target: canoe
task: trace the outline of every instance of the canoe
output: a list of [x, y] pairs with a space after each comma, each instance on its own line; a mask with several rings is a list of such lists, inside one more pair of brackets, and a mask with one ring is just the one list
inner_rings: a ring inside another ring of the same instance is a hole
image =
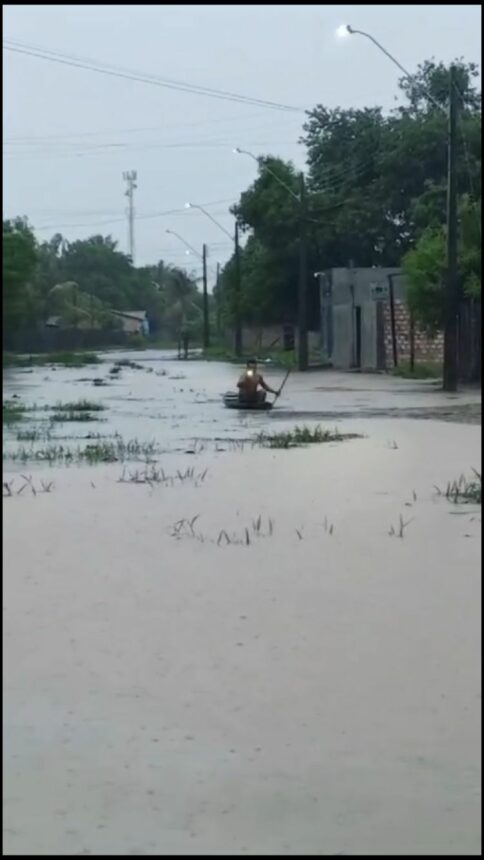
[[223, 397], [224, 405], [228, 408], [240, 410], [261, 411], [269, 411], [272, 407], [273, 404], [266, 401], [257, 401], [253, 402], [240, 400], [238, 393], [227, 392]]

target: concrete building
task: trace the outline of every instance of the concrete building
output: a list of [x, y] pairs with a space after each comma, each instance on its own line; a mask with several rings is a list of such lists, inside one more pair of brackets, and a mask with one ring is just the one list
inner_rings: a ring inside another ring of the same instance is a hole
[[443, 354], [443, 339], [440, 333], [433, 339], [414, 325], [405, 301], [406, 285], [401, 270], [397, 268], [336, 268], [319, 273], [321, 310], [321, 348], [334, 367], [343, 369], [382, 370], [388, 369], [401, 361], [409, 361], [412, 351], [416, 361], [441, 362]]
[[149, 325], [146, 311], [118, 311], [112, 310], [112, 314], [121, 321], [122, 330], [128, 334], [138, 334], [145, 335], [149, 334]]

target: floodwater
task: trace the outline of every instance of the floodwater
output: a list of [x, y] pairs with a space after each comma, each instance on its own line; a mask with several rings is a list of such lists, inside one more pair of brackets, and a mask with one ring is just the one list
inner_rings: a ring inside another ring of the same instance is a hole
[[[238, 367], [195, 360], [184, 362], [165, 352], [126, 354], [140, 369], [123, 369], [114, 381], [109, 371], [122, 354], [105, 354], [102, 365], [80, 369], [43, 368], [5, 373], [3, 394], [39, 408], [7, 432], [7, 452], [21, 445], [16, 434], [49, 419], [42, 407], [83, 398], [104, 402], [103, 422], [52, 425], [56, 437], [97, 432], [156, 442], [168, 452], [167, 474], [191, 466], [207, 480], [152, 483], [120, 478], [120, 464], [65, 469], [42, 463], [29, 482], [11, 471], [20, 464], [5, 462], [7, 487], [4, 509], [5, 782], [4, 849], [5, 855], [337, 855], [472, 856], [480, 854], [480, 531], [480, 505], [455, 506], [434, 490], [480, 464], [480, 427], [464, 425], [480, 420], [479, 392], [445, 396], [434, 383], [418, 383], [382, 376], [321, 371], [292, 375], [273, 413], [245, 414], [224, 409], [220, 395], [235, 384]], [[226, 444], [229, 439], [251, 438], [256, 432], [319, 422], [365, 437], [285, 452]], [[267, 366], [267, 381], [277, 388], [285, 372]], [[185, 452], [200, 438], [212, 441], [190, 457]], [[220, 542], [221, 532], [243, 541]], [[183, 536], [176, 525], [195, 524]], [[94, 387], [96, 376], [111, 384]]]
[[[472, 423], [480, 422], [480, 395], [476, 392], [445, 396], [439, 389], [441, 383], [432, 381], [418, 382], [383, 376], [319, 371], [291, 375], [274, 410], [270, 412], [240, 412], [224, 408], [221, 394], [234, 388], [240, 368], [226, 363], [208, 362], [198, 359], [178, 360], [174, 352], [147, 350], [142, 352], [111, 352], [103, 354], [101, 364], [75, 368], [47, 366], [30, 369], [10, 369], [4, 372], [4, 399], [16, 397], [29, 408], [36, 406], [21, 423], [4, 428], [4, 459], [21, 446], [38, 449], [45, 445], [45, 435], [41, 431], [37, 440], [26, 443], [16, 438], [19, 432], [35, 429], [48, 431], [49, 444], [79, 444], [95, 435], [110, 439], [117, 433], [126, 441], [136, 439], [141, 443], [155, 442], [159, 450], [166, 453], [187, 450], [197, 440], [211, 442], [218, 446], [231, 440], [247, 440], [259, 433], [292, 428], [296, 423], [311, 425], [322, 423], [336, 426], [344, 419], [362, 422], [379, 417], [437, 418]], [[102, 404], [105, 408], [94, 422], [50, 423], [52, 408], [58, 403], [75, 402], [84, 399]], [[269, 383], [276, 389], [282, 383], [286, 371], [270, 365], [264, 365], [264, 372]], [[120, 359], [134, 362], [138, 368], [124, 367], [116, 376], [109, 372]], [[96, 385], [94, 380], [103, 380], [103, 385]]]

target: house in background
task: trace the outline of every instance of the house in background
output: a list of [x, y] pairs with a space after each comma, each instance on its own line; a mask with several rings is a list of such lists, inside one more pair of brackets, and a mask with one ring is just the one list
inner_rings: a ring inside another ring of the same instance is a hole
[[57, 315], [57, 316], [49, 316], [45, 322], [45, 326], [48, 328], [58, 328], [63, 325], [63, 321], [61, 316]]
[[401, 270], [397, 268], [336, 268], [319, 273], [321, 312], [321, 341], [322, 351], [329, 359], [334, 367], [342, 369], [385, 370], [402, 361], [409, 361], [412, 350], [416, 361], [441, 363], [443, 356], [443, 334], [439, 333], [433, 338], [414, 326], [406, 302], [406, 284]]
[[113, 310], [112, 313], [116, 318], [120, 320], [122, 329], [126, 334], [136, 334], [146, 336], [149, 334], [149, 324], [146, 311], [119, 311]]

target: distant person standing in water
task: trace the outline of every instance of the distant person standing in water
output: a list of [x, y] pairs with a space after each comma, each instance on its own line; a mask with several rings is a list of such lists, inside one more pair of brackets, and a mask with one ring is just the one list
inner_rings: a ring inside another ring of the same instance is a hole
[[237, 384], [239, 392], [239, 400], [245, 402], [265, 402], [267, 392], [277, 395], [280, 393], [269, 387], [257, 369], [257, 363], [255, 359], [250, 359], [247, 363], [246, 369], [240, 378]]
[[183, 357], [186, 361], [188, 359], [189, 343], [189, 334], [187, 326], [183, 326], [180, 331], [179, 337], [178, 352], [178, 357], [181, 358], [183, 352]]

